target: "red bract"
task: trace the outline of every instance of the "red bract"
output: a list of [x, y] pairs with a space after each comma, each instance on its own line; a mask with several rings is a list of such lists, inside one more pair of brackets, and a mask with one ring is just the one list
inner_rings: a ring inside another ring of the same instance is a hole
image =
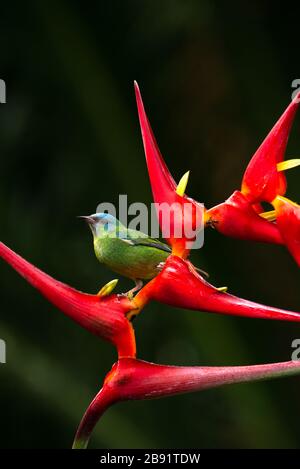
[[[143, 141], [147, 164], [154, 200], [157, 205], [158, 219], [161, 227], [163, 236], [172, 247], [173, 254], [183, 257], [187, 257], [189, 250], [187, 243], [193, 241], [195, 238], [188, 235], [189, 228], [195, 232], [203, 226], [203, 207], [197, 202], [184, 194], [184, 189], [178, 188], [165, 163], [160, 152], [144, 108], [139, 88], [135, 81], [135, 89], [139, 118]], [[168, 220], [168, 214], [171, 214]], [[160, 204], [160, 211], [158, 208]]]
[[283, 195], [286, 190], [286, 181], [284, 170], [299, 164], [299, 160], [294, 160], [282, 163], [283, 161], [290, 131], [298, 107], [299, 93], [291, 103], [267, 136], [250, 161], [244, 174], [241, 192], [236, 190], [227, 201], [207, 211], [206, 216], [206, 224], [212, 226], [226, 236], [247, 240], [283, 244], [282, 234], [274, 222], [275, 214], [270, 213], [271, 217], [264, 213], [260, 202], [265, 201], [271, 203], [277, 195]]
[[294, 258], [300, 268], [300, 206], [297, 204], [283, 197], [277, 197], [273, 202], [274, 208], [275, 206], [277, 224], [280, 231], [284, 240], [286, 246]]
[[56, 280], [37, 268], [0, 242], [0, 257], [9, 264], [33, 286], [38, 290], [53, 304], [64, 313], [84, 328], [96, 335], [114, 344], [118, 351], [118, 357], [134, 357], [136, 352], [134, 332], [131, 324], [127, 319], [126, 315], [133, 309], [133, 304], [129, 301], [127, 297], [121, 297], [117, 295], [110, 295], [105, 297], [84, 293]]
[[[186, 259], [190, 248], [189, 243], [195, 239], [189, 235], [202, 227], [203, 209], [200, 204], [184, 195], [188, 174], [176, 185], [160, 153], [145, 112], [138, 86], [134, 84], [147, 163], [154, 199], [159, 206], [158, 216], [163, 234], [172, 247], [172, 251], [159, 274], [140, 290], [132, 301], [124, 296], [109, 294], [115, 281], [109, 283], [96, 295], [86, 294], [54, 279], [35, 267], [0, 242], [0, 256], [52, 303], [84, 328], [110, 342], [117, 348], [119, 360], [106, 377], [102, 388], [88, 408], [81, 422], [74, 441], [73, 448], [85, 448], [95, 424], [106, 409], [116, 402], [135, 399], [148, 399], [201, 390], [228, 384], [288, 375], [300, 372], [300, 362], [289, 362], [266, 365], [236, 367], [184, 367], [157, 365], [135, 359], [135, 335], [130, 321], [149, 301], [154, 300], [174, 306], [194, 310], [248, 317], [300, 322], [300, 313], [266, 306], [236, 297], [210, 285]], [[300, 266], [300, 207], [282, 196], [286, 189], [286, 182], [281, 170], [300, 164], [300, 160], [293, 160], [277, 166], [283, 159], [289, 133], [298, 103], [293, 101], [259, 148], [250, 162], [244, 176], [241, 191], [235, 191], [229, 199], [205, 213], [206, 225], [212, 225], [222, 233], [236, 238], [285, 244]], [[270, 213], [262, 213], [262, 201], [272, 202], [276, 209]], [[278, 224], [273, 223], [274, 214]]]
[[75, 437], [73, 448], [77, 449], [86, 448], [92, 431], [101, 416], [109, 407], [119, 401], [160, 398], [185, 393], [199, 391], [228, 384], [247, 382], [292, 375], [300, 372], [300, 362], [286, 362], [270, 364], [249, 366], [205, 367], [196, 366], [188, 367], [158, 365], [140, 360], [123, 358], [116, 363], [105, 379], [103, 387], [89, 406], [81, 422]]
[[283, 161], [290, 131], [299, 103], [299, 93], [288, 107], [267, 136], [250, 161], [244, 175], [242, 183], [242, 191], [247, 198], [252, 203], [266, 201], [271, 203], [277, 195], [284, 195], [286, 191], [286, 179], [283, 171], [278, 171], [277, 164]]
[[[300, 313], [275, 308], [249, 301], [221, 291], [211, 285], [202, 278], [196, 271], [191, 263], [176, 256], [170, 256], [167, 260], [163, 269], [160, 274], [148, 283], [136, 296], [134, 301], [139, 309], [152, 299], [176, 307], [209, 312], [256, 318], [293, 321], [300, 322]], [[137, 314], [133, 310], [132, 315]]]
[[252, 205], [240, 191], [235, 191], [226, 201], [206, 211], [206, 224], [210, 225], [216, 229], [221, 233], [227, 236], [243, 240], [248, 240], [279, 244], [283, 244], [281, 234], [276, 225], [259, 215], [257, 211], [260, 208]]

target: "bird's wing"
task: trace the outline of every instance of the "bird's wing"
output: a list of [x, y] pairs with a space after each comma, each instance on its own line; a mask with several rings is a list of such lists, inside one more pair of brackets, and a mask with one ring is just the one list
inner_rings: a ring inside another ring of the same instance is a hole
[[158, 249], [159, 249], [168, 253], [171, 253], [171, 248], [167, 245], [158, 240], [157, 239], [144, 236], [138, 236], [136, 231], [132, 230], [127, 230], [126, 237], [120, 237], [120, 239], [124, 242], [133, 246], [139, 246], [152, 247]]
[[[167, 245], [156, 239], [144, 236], [138, 236], [139, 233], [137, 231], [128, 229], [126, 232], [123, 232], [120, 238], [122, 241], [132, 246], [136, 246], [140, 245], [144, 246], [153, 247], [159, 249], [168, 253], [172, 252], [171, 248]], [[209, 278], [209, 274], [205, 271], [199, 268], [194, 266], [195, 270], [200, 273], [203, 277]]]

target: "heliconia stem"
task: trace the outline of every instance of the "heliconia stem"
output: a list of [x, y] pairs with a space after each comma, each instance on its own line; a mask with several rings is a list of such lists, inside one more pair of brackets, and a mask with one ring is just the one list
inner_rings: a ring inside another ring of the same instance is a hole
[[134, 305], [127, 297], [120, 297], [116, 295], [101, 296], [84, 293], [77, 290], [63, 283], [58, 281], [31, 264], [13, 251], [0, 241], [0, 257], [4, 260], [23, 277], [55, 306], [72, 319], [86, 329], [96, 335], [111, 342], [117, 347], [119, 356], [135, 356], [136, 350], [134, 332], [131, 324], [127, 319], [126, 314], [133, 309]]
[[[176, 307], [208, 312], [247, 317], [266, 319], [280, 320], [300, 322], [300, 313], [267, 306], [240, 298], [230, 294], [221, 291], [210, 284], [199, 275], [191, 263], [176, 256], [170, 256], [167, 260], [163, 269], [160, 274], [148, 283], [136, 296], [134, 301], [138, 308], [142, 308], [149, 300], [154, 300], [171, 305]], [[133, 310], [132, 315], [137, 314]]]
[[224, 385], [263, 380], [300, 374], [300, 361], [293, 361], [270, 364], [243, 366], [209, 367], [193, 366], [189, 367], [181, 366], [165, 366], [135, 359], [122, 358], [115, 364], [105, 380], [102, 390], [98, 393], [88, 408], [80, 424], [74, 441], [73, 448], [80, 449], [86, 448], [93, 429], [99, 419], [106, 409], [116, 402], [127, 400], [135, 400], [159, 398], [223, 386]]

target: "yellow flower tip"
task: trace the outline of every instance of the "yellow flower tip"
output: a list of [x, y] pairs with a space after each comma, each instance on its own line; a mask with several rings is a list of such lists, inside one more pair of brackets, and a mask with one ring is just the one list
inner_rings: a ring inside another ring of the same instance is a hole
[[272, 202], [272, 204], [275, 210], [275, 212], [279, 209], [282, 204], [283, 200], [282, 202], [282, 197], [280, 196], [276, 196], [276, 197]]
[[300, 165], [300, 159], [292, 159], [288, 160], [277, 163], [277, 171], [283, 171], [294, 168]]
[[103, 297], [108, 295], [113, 291], [116, 286], [118, 282], [118, 279], [114, 279], [112, 280], [103, 286], [100, 290], [97, 295]]
[[272, 222], [276, 220], [276, 211], [274, 210], [269, 211], [263, 212], [259, 214], [260, 216], [268, 221]]
[[183, 196], [185, 192], [189, 177], [190, 171], [187, 171], [182, 177], [179, 182], [177, 186], [176, 192], [179, 196]]
[[226, 293], [228, 291], [228, 287], [226, 286], [222, 287], [218, 287], [217, 290], [220, 292]]
[[272, 204], [276, 211], [280, 209], [283, 205], [288, 204], [298, 208], [300, 206], [295, 202], [294, 202], [287, 198], [282, 196], [277, 196], [272, 202]]

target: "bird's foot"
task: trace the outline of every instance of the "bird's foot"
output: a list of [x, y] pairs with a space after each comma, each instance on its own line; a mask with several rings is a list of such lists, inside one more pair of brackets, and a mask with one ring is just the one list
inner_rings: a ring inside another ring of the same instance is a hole
[[124, 293], [119, 293], [118, 292], [117, 297], [121, 299], [121, 298], [128, 297], [128, 292], [122, 292]]
[[134, 288], [131, 289], [127, 292], [123, 294], [130, 299], [132, 299], [134, 295], [134, 293], [135, 293], [141, 289], [143, 285], [143, 281], [139, 279], [137, 280], [135, 280], [135, 284], [136, 284]]

